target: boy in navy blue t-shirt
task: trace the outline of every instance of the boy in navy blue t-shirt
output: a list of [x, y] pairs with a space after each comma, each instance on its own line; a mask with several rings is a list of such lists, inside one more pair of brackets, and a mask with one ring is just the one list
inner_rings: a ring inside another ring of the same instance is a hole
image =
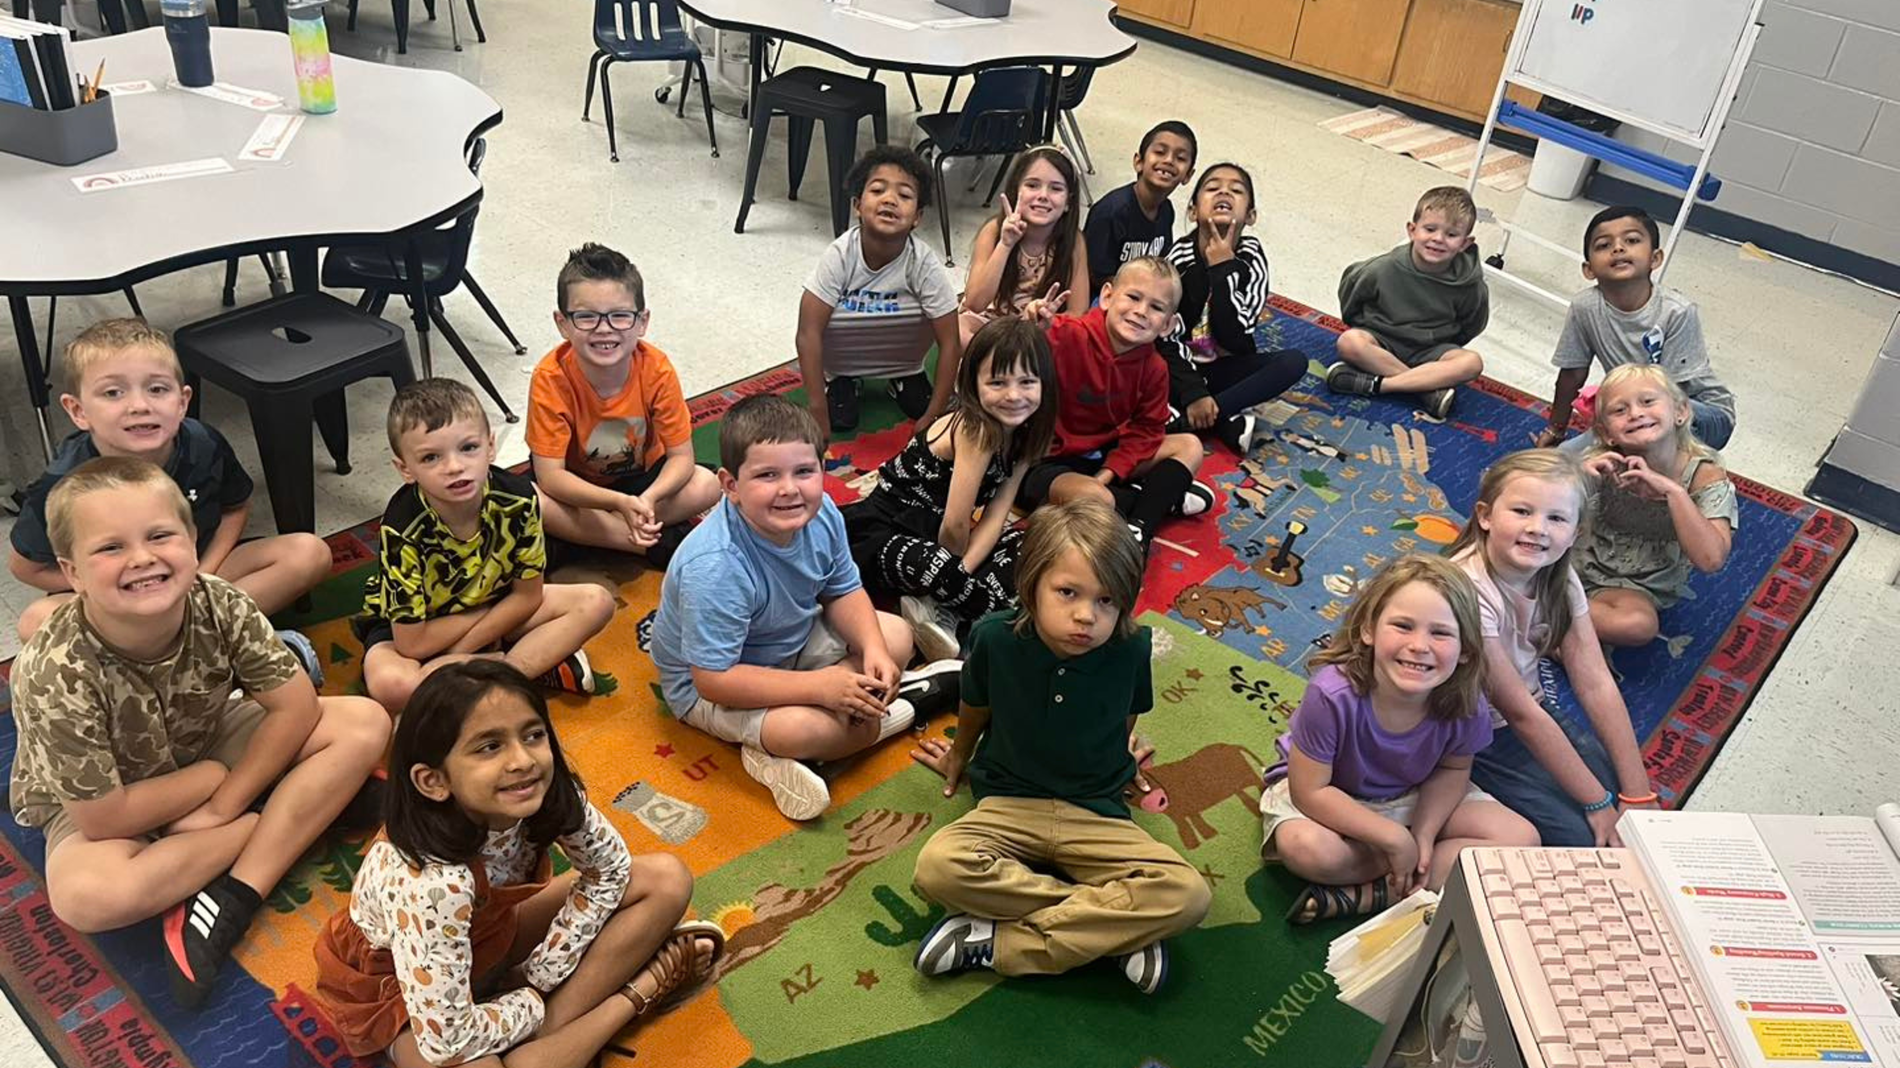
[[1148, 131], [1134, 157], [1135, 180], [1104, 195], [1091, 207], [1084, 229], [1092, 292], [1097, 294], [1123, 263], [1141, 257], [1162, 257], [1173, 240], [1174, 211], [1168, 197], [1192, 178], [1198, 149], [1194, 133], [1185, 123], [1169, 119]]

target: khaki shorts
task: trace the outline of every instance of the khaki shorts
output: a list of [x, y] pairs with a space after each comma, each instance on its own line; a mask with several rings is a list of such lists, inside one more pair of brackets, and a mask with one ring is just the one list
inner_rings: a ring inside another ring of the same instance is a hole
[[[1259, 806], [1263, 825], [1262, 859], [1269, 862], [1278, 862], [1280, 858], [1274, 844], [1274, 835], [1280, 826], [1290, 821], [1310, 819], [1293, 804], [1288, 779], [1281, 779], [1263, 789]], [[1408, 828], [1417, 800], [1417, 789], [1388, 800], [1359, 802], [1373, 812]], [[1473, 785], [1468, 787], [1464, 802], [1494, 802], [1495, 798]]]
[[[733, 709], [699, 698], [680, 718], [686, 724], [722, 740], [761, 749], [761, 739], [767, 708]], [[777, 666], [783, 670], [815, 670], [832, 666], [844, 660], [849, 653], [847, 644], [819, 617], [815, 621], [805, 644], [799, 652]]]
[[[206, 748], [196, 759], [212, 759], [230, 768], [242, 757], [254, 733], [266, 714], [264, 708], [257, 702], [247, 697], [236, 697], [220, 715], [220, 727]], [[79, 832], [64, 805], [36, 806], [20, 814], [22, 824], [39, 826], [45, 839], [45, 859], [49, 861], [60, 842]], [[150, 843], [162, 836], [159, 831], [151, 831], [133, 839]]]

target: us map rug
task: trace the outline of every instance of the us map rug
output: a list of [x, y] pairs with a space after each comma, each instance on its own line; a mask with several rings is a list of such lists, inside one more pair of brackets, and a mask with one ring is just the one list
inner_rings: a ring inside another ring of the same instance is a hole
[[[729, 932], [728, 953], [712, 993], [624, 1037], [643, 1063], [693, 1068], [890, 1066], [951, 1054], [968, 1063], [1193, 1068], [1239, 1065], [1341, 1065], [1364, 1060], [1377, 1027], [1336, 1001], [1323, 968], [1327, 940], [1341, 928], [1290, 929], [1280, 920], [1298, 886], [1257, 861], [1259, 771], [1304, 688], [1303, 655], [1333, 627], [1361, 581], [1394, 554], [1441, 549], [1464, 520], [1484, 466], [1530, 436], [1545, 418], [1533, 398], [1485, 381], [1461, 393], [1455, 420], [1436, 424], [1401, 403], [1327, 395], [1315, 374], [1262, 411], [1267, 429], [1244, 460], [1217, 450], [1203, 470], [1221, 498], [1211, 515], [1163, 527], [1144, 585], [1141, 620], [1155, 629], [1155, 710], [1142, 725], [1159, 749], [1152, 776], [1169, 794], [1167, 810], [1136, 819], [1200, 868], [1215, 893], [1206, 923], [1174, 942], [1171, 980], [1158, 997], [1142, 997], [1106, 965], [1051, 979], [1006, 981], [988, 973], [925, 981], [908, 966], [920, 938], [941, 912], [909, 886], [914, 860], [926, 837], [969, 808], [968, 794], [944, 800], [934, 775], [911, 764], [903, 738], [830, 771], [835, 808], [818, 822], [794, 828], [738, 766], [737, 751], [674, 722], [660, 698], [646, 646], [660, 580], [637, 565], [601, 566], [596, 577], [616, 589], [621, 610], [588, 652], [616, 686], [593, 699], [555, 698], [555, 725], [590, 794], [636, 851], [672, 850], [697, 873], [696, 910]], [[41, 881], [42, 838], [5, 820], [0, 851], [0, 983], [56, 1063], [67, 1066], [349, 1065], [309, 993], [315, 982], [310, 946], [326, 916], [345, 906], [363, 843], [324, 840], [275, 891], [205, 1010], [181, 1013], [168, 1000], [154, 924], [100, 936], [74, 934], [52, 917]], [[1667, 802], [1679, 803], [1712, 760], [1855, 535], [1838, 514], [1739, 478], [1743, 510], [1732, 557], [1719, 576], [1696, 576], [1691, 597], [1663, 617], [1664, 640], [1615, 658], [1648, 762]], [[336, 568], [299, 624], [327, 657], [330, 694], [359, 688], [361, 651], [347, 628], [375, 549], [373, 524], [331, 536]], [[904, 443], [895, 408], [867, 390], [864, 433], [833, 448], [826, 485], [841, 503], [868, 491], [870, 473]], [[1260, 341], [1330, 362], [1338, 322], [1276, 297]], [[697, 451], [713, 458], [718, 417], [741, 395], [795, 388], [798, 375], [781, 368], [694, 400]], [[10, 715], [0, 721], [0, 756], [10, 764], [16, 740]], [[924, 729], [939, 735], [953, 720], [942, 716]]]

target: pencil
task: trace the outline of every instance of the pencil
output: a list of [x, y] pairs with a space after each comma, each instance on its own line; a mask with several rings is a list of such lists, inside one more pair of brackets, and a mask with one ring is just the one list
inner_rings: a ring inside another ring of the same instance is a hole
[[91, 103], [96, 99], [102, 83], [103, 72], [106, 62], [103, 58], [97, 67], [94, 77], [91, 81], [85, 100], [86, 103]]

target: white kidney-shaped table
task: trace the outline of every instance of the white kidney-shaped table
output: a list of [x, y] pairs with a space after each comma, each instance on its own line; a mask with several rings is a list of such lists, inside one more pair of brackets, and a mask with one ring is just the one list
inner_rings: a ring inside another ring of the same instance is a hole
[[[66, 168], [0, 152], [0, 202], [7, 218], [0, 246], [0, 292], [7, 297], [30, 397], [38, 410], [42, 443], [49, 451], [47, 369], [37, 346], [28, 297], [108, 293], [183, 268], [253, 253], [287, 252], [295, 290], [316, 292], [318, 249], [332, 244], [380, 240], [441, 225], [479, 203], [482, 188], [465, 161], [475, 139], [501, 121], [502, 109], [488, 94], [454, 74], [332, 57], [338, 111], [306, 116], [299, 109], [288, 36], [269, 31], [214, 27], [209, 31], [217, 86], [212, 96], [168, 85], [174, 68], [162, 26], [73, 45], [74, 65], [90, 79], [102, 59], [120, 146], [115, 152]], [[415, 328], [426, 332], [426, 300], [417, 299]], [[300, 120], [287, 143], [281, 126]], [[421, 281], [412, 246], [410, 278]]]

